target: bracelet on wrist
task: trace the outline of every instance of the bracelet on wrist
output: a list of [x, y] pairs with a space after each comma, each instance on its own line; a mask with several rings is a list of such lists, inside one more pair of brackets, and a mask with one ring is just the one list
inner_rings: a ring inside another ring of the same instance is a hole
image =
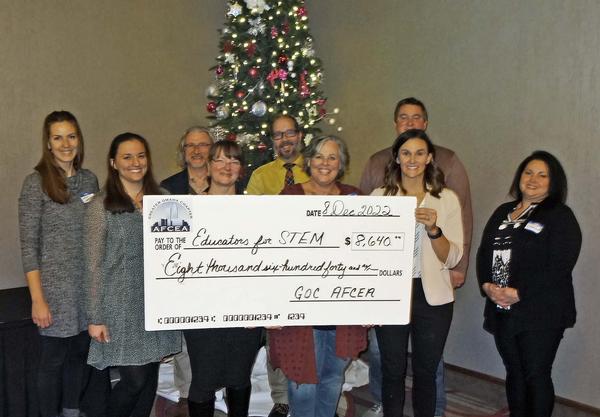
[[438, 225], [437, 230], [438, 228], [437, 232], [433, 234], [429, 232], [427, 232], [428, 237], [432, 240], [434, 240], [440, 238], [443, 234], [442, 230]]

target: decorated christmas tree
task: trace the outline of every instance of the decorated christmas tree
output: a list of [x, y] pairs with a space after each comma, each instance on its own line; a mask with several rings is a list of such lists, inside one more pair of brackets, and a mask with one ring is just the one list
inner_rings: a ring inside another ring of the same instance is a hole
[[[268, 135], [268, 128], [273, 117], [278, 114], [289, 114], [296, 118], [305, 131], [305, 140], [309, 141], [314, 134], [319, 132], [317, 123], [330, 115], [325, 108], [326, 99], [319, 87], [323, 77], [321, 61], [316, 57], [308, 27], [307, 11], [302, 0], [229, 0], [225, 26], [221, 31], [220, 54], [217, 58], [217, 65], [210, 69], [215, 73], [215, 82], [208, 87], [206, 93], [208, 98], [207, 109], [212, 120], [213, 131], [217, 140], [235, 140], [242, 146], [247, 164], [246, 181], [253, 169], [273, 159], [271, 140]], [[335, 120], [329, 116], [329, 123], [334, 124]]]

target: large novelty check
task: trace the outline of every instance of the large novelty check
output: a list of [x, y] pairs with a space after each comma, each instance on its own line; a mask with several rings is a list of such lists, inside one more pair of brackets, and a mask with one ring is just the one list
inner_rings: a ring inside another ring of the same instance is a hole
[[414, 214], [416, 200], [412, 197], [326, 196], [144, 196], [144, 253], [146, 329], [151, 330], [289, 325], [394, 324], [407, 324], [409, 320], [415, 222]]

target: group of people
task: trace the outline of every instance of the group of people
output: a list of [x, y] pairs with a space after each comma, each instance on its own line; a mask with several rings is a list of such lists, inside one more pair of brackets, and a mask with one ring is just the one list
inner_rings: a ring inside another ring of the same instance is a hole
[[[216, 390], [225, 388], [229, 416], [247, 417], [250, 398], [250, 373], [265, 333], [269, 355], [268, 374], [274, 406], [269, 417], [334, 417], [348, 363], [368, 348], [370, 389], [376, 403], [369, 416], [403, 417], [408, 347], [410, 337], [413, 380], [412, 396], [415, 416], [440, 416], [445, 408], [442, 355], [452, 319], [455, 288], [464, 285], [473, 228], [469, 184], [465, 168], [452, 150], [433, 144], [426, 132], [429, 118], [424, 103], [411, 97], [399, 101], [393, 113], [397, 137], [392, 146], [374, 154], [368, 161], [358, 187], [341, 182], [349, 162], [348, 146], [340, 137], [327, 135], [312, 139], [306, 147], [299, 123], [288, 114], [273, 117], [270, 132], [276, 159], [254, 170], [245, 192], [249, 194], [414, 196], [417, 200], [412, 289], [411, 320], [408, 325], [360, 326], [293, 326], [267, 329], [249, 328], [183, 330], [149, 332], [144, 330], [142, 196], [160, 194], [233, 195], [243, 193], [239, 182], [244, 170], [243, 152], [234, 141], [214, 141], [208, 129], [196, 126], [186, 130], [178, 145], [178, 158], [183, 170], [158, 184], [153, 177], [150, 147], [142, 135], [126, 132], [114, 138], [107, 154], [107, 179], [101, 190], [94, 174], [82, 167], [84, 151], [82, 132], [75, 117], [67, 111], [54, 111], [44, 120], [42, 158], [24, 182], [18, 204], [23, 264], [32, 299], [32, 320], [40, 328], [41, 350], [37, 379], [41, 416], [80, 416], [84, 391], [98, 407], [84, 410], [90, 415], [127, 416], [149, 416], [155, 398], [159, 361], [174, 354], [176, 381], [193, 417], [213, 417]], [[485, 227], [477, 255], [477, 275], [482, 295], [486, 298], [484, 328], [492, 333], [507, 372], [506, 389], [511, 417], [551, 416], [554, 400], [551, 369], [564, 330], [574, 325], [576, 312], [571, 274], [581, 247], [581, 234], [576, 218], [566, 204], [567, 178], [558, 160], [548, 152], [537, 151], [521, 161], [509, 190], [513, 200], [498, 207]], [[110, 388], [109, 368], [119, 369], [120, 381]]]

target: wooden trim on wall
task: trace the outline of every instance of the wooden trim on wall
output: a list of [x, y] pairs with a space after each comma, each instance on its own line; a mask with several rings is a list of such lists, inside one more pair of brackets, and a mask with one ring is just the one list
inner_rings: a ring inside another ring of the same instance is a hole
[[[445, 367], [454, 372], [461, 373], [461, 374], [503, 386], [506, 382], [504, 380], [490, 375], [465, 368], [447, 363], [445, 363]], [[600, 416], [600, 409], [592, 406], [558, 396], [556, 396], [555, 401], [560, 404], [596, 416]]]

